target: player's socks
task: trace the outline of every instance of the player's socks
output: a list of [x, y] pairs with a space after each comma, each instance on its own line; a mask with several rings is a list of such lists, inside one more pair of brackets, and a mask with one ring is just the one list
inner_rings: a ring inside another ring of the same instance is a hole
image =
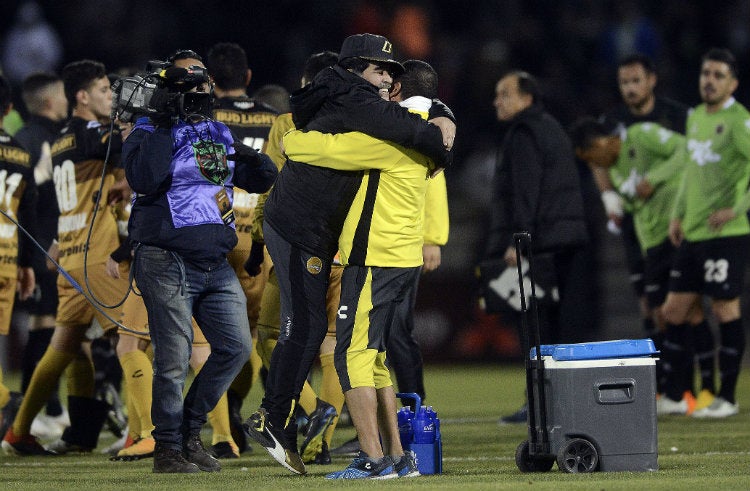
[[330, 447], [332, 436], [338, 421], [338, 416], [341, 412], [344, 404], [345, 399], [333, 361], [334, 353], [320, 354], [320, 359], [322, 375], [320, 394], [320, 398], [330, 404], [336, 409], [337, 415], [332, 422], [324, 434], [323, 440]]
[[[24, 352], [22, 363], [22, 379], [21, 392], [24, 394], [29, 384], [35, 368], [45, 352], [48, 346], [54, 331], [54, 326], [51, 327], [41, 328], [29, 331], [28, 340]], [[60, 402], [58, 390], [59, 381], [47, 402], [46, 409], [46, 415], [55, 417], [63, 414], [63, 408]]]
[[24, 353], [22, 364], [22, 380], [21, 391], [24, 392], [28, 386], [36, 366], [46, 351], [55, 328], [43, 328], [29, 331], [28, 339]]
[[257, 347], [257, 335], [253, 337], [253, 348], [251, 352], [250, 361], [250, 369], [251, 371], [250, 384], [247, 388], [245, 395], [249, 394], [251, 388], [260, 377], [260, 371], [263, 364], [262, 360], [258, 352]]
[[152, 364], [145, 351], [135, 350], [120, 355], [119, 358], [122, 368], [129, 414], [129, 422], [131, 434], [135, 433], [138, 438], [146, 438], [150, 436], [154, 427], [151, 418], [153, 371]]
[[93, 398], [95, 389], [94, 374], [94, 365], [85, 355], [79, 355], [74, 358], [69, 365], [66, 371], [68, 390], [68, 396], [72, 396], [88, 398]]
[[28, 435], [34, 418], [46, 403], [50, 394], [66, 368], [76, 356], [75, 354], [62, 352], [50, 346], [47, 350], [34, 371], [33, 375], [13, 424], [13, 433], [20, 436]]
[[685, 332], [688, 327], [686, 324], [679, 325], [667, 324], [663, 346], [662, 359], [663, 367], [666, 377], [666, 384], [664, 390], [665, 395], [674, 401], [681, 401], [685, 389], [685, 382], [686, 378], [685, 374], [690, 368], [693, 360], [689, 357], [687, 347], [685, 343]]
[[[89, 451], [96, 448], [99, 435], [106, 419], [110, 406], [107, 402], [90, 397], [68, 396], [68, 405], [71, 423], [71, 426], [67, 427], [63, 433], [61, 440], [68, 444], [67, 449]], [[54, 453], [65, 453], [57, 451]]]
[[253, 368], [251, 362], [247, 361], [243, 366], [241, 370], [230, 385], [230, 389], [241, 398], [242, 401], [248, 394], [252, 386]]
[[[207, 415], [208, 421], [212, 428], [212, 445], [222, 442], [230, 442], [234, 443], [232, 438], [229, 417], [229, 410], [226, 392], [220, 398], [215, 406]], [[204, 365], [202, 364], [194, 370], [196, 377], [200, 372]]]
[[225, 392], [219, 400], [213, 410], [208, 413], [208, 421], [212, 428], [213, 435], [212, 438], [212, 446], [220, 442], [226, 442], [233, 441], [231, 434], [227, 396]]
[[304, 412], [306, 415], [310, 415], [315, 411], [317, 404], [317, 395], [308, 382], [305, 382], [301, 392], [299, 400], [297, 404]]
[[733, 404], [735, 403], [735, 391], [745, 346], [745, 334], [741, 318], [736, 320], [720, 324], [721, 346], [719, 354], [719, 367], [721, 380], [721, 384], [718, 396]]
[[[3, 375], [2, 368], [0, 365], [0, 409], [2, 409], [9, 403], [11, 396], [10, 391], [7, 386], [4, 385], [3, 380]], [[2, 424], [2, 418], [0, 415], [0, 424]]]
[[702, 322], [692, 327], [693, 333], [694, 352], [700, 370], [701, 390], [707, 390], [714, 394], [716, 393], [715, 386], [715, 340], [708, 322], [704, 319]]

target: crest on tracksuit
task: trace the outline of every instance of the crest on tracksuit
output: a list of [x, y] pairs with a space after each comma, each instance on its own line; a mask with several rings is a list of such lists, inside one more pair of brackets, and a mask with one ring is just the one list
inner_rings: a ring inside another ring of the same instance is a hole
[[230, 173], [226, 157], [226, 147], [222, 144], [218, 144], [212, 141], [201, 141], [193, 143], [194, 156], [201, 174], [210, 182], [217, 185], [223, 185]]

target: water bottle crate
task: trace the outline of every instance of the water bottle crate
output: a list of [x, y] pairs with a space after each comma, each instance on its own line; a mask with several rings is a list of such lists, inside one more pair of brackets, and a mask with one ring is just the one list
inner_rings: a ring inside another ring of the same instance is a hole
[[402, 407], [397, 414], [401, 442], [404, 451], [413, 451], [416, 457], [417, 467], [421, 474], [442, 474], [442, 440], [440, 430], [440, 421], [432, 406], [423, 406], [419, 395], [415, 393], [398, 393], [396, 397], [414, 399], [416, 412], [412, 411], [409, 407]]

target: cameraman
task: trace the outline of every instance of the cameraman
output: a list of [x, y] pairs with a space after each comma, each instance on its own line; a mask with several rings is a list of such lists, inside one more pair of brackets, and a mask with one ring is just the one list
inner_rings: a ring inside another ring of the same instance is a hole
[[[235, 184], [249, 192], [262, 193], [272, 185], [277, 173], [276, 167], [267, 156], [235, 141], [228, 127], [211, 119], [210, 94], [205, 68], [196, 54], [192, 66], [183, 73], [173, 67], [167, 69], [164, 81], [151, 98], [152, 116], [138, 120], [123, 148], [123, 160], [128, 180], [137, 195], [131, 211], [129, 234], [134, 243], [134, 275], [147, 309], [154, 354], [154, 371], [152, 416], [155, 429], [154, 472], [183, 473], [220, 470], [220, 463], [206, 451], [200, 439], [200, 431], [207, 418], [206, 413], [213, 408], [249, 356], [251, 347], [245, 297], [238, 280], [225, 256], [237, 243], [232, 210], [233, 188]], [[195, 378], [183, 402], [182, 396], [193, 340], [191, 317], [195, 318], [211, 347], [211, 353], [201, 371]], [[234, 146], [235, 152], [228, 155], [229, 146]]]

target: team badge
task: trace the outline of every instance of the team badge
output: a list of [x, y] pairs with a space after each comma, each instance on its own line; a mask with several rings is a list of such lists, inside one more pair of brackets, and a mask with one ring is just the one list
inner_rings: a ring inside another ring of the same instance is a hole
[[197, 164], [202, 175], [210, 182], [217, 185], [223, 185], [226, 179], [229, 175], [229, 170], [226, 159], [226, 151], [224, 145], [218, 144], [211, 141], [201, 141], [193, 144], [194, 156]]
[[319, 274], [322, 270], [322, 260], [318, 257], [313, 256], [307, 260], [306, 267], [309, 273], [315, 275]]

